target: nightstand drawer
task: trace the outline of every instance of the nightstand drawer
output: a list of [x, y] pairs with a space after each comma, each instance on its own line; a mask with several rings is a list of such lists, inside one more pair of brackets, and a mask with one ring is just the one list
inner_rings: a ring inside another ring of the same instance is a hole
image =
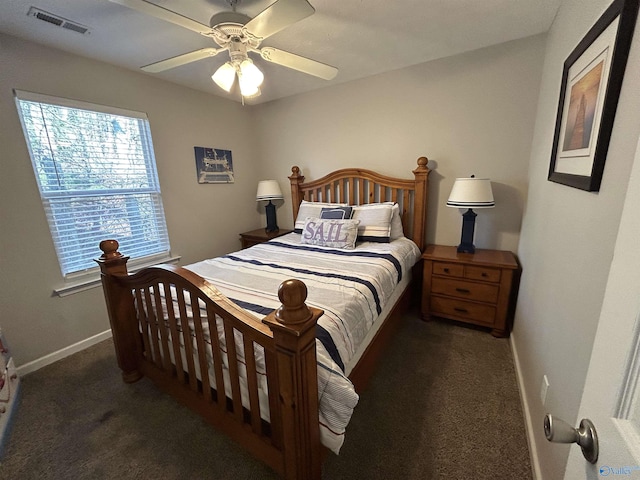
[[464, 277], [464, 266], [459, 264], [452, 263], [448, 263], [434, 262], [433, 267], [433, 274], [438, 275], [456, 277]]
[[496, 303], [498, 298], [499, 288], [497, 285], [484, 284], [464, 281], [451, 279], [434, 277], [432, 280], [432, 293], [445, 295], [465, 299], [485, 302], [490, 303]]
[[485, 325], [492, 326], [494, 322], [496, 310], [493, 306], [461, 301], [459, 300], [432, 295], [430, 299], [430, 305], [431, 313], [435, 315], [440, 314], [450, 317], [456, 317], [462, 320], [466, 320]]
[[501, 272], [499, 269], [482, 267], [474, 266], [465, 266], [465, 270], [464, 275], [467, 279], [483, 281], [495, 283], [499, 283], [501, 276]]

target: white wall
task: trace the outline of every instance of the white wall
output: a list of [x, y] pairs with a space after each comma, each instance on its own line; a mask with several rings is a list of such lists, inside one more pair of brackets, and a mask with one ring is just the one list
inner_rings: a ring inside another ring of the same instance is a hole
[[[516, 250], [527, 187], [527, 173], [544, 49], [544, 36], [535, 36], [438, 60], [258, 106], [256, 118], [261, 162], [277, 179], [289, 175], [291, 164], [299, 165], [307, 178], [314, 179], [334, 169], [349, 166], [366, 168], [409, 178], [419, 156], [428, 156], [434, 169], [430, 176], [429, 217], [427, 228], [427, 242], [456, 245], [460, 242], [461, 218], [459, 210], [444, 206], [455, 178], [472, 175], [492, 178], [496, 208], [477, 211], [476, 247]], [[279, 222], [291, 222], [289, 208], [279, 210]]]
[[[561, 6], [548, 37], [529, 172], [529, 190], [518, 251], [523, 271], [514, 329], [512, 336], [520, 362], [526, 400], [534, 429], [533, 446], [540, 458], [541, 478], [550, 479], [562, 478], [569, 449], [578, 447], [547, 443], [542, 426], [544, 414], [549, 412], [575, 425], [579, 423], [577, 416], [596, 329], [599, 317], [630, 171], [640, 130], [640, 35], [637, 27], [626, 70], [600, 192], [590, 193], [547, 181], [563, 64], [567, 57], [611, 2], [607, 0], [566, 0]], [[540, 392], [542, 377], [547, 374], [550, 384], [545, 407], [541, 403]]]
[[[254, 144], [251, 140], [251, 113], [240, 104], [157, 80], [151, 76], [122, 69], [62, 52], [0, 34], [0, 214], [0, 304], [0, 323], [19, 366], [107, 330], [109, 326], [101, 287], [62, 298], [52, 296], [53, 289], [64, 284], [61, 275], [13, 98], [12, 88], [146, 112], [150, 121], [170, 238], [173, 254], [182, 255], [183, 264], [222, 254], [240, 248], [237, 233], [258, 227], [259, 217], [254, 198], [258, 179], [255, 167], [257, 160]], [[223, 185], [199, 185], [196, 180], [194, 146], [232, 149], [236, 183]], [[96, 258], [101, 253], [96, 247]]]

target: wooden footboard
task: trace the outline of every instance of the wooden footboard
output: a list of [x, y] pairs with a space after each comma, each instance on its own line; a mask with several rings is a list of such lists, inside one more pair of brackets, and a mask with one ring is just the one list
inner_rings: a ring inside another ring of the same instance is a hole
[[[307, 287], [296, 279], [281, 283], [278, 293], [282, 306], [259, 322], [226, 298], [212, 285], [194, 273], [180, 267], [163, 265], [145, 269], [137, 274], [129, 275], [126, 268], [127, 258], [117, 251], [118, 242], [109, 239], [99, 245], [104, 254], [98, 259], [118, 362], [125, 382], [133, 382], [145, 376], [249, 450], [254, 455], [287, 479], [320, 479], [321, 449], [318, 419], [318, 392], [315, 341], [315, 324], [323, 312], [306, 306]], [[259, 402], [259, 385], [266, 393], [269, 408]]]

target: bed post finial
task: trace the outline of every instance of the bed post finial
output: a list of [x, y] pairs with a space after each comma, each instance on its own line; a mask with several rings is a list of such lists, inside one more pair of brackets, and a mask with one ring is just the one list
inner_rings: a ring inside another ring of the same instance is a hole
[[103, 253], [100, 258], [105, 260], [110, 259], [124, 257], [121, 253], [117, 251], [119, 247], [119, 242], [118, 244], [117, 240], [110, 239], [106, 240], [100, 241], [99, 248]]
[[300, 168], [297, 166], [293, 166], [291, 170], [292, 170], [292, 175], [288, 177], [290, 181], [292, 202], [293, 220], [295, 223], [303, 196], [301, 190], [301, 186], [304, 182], [305, 177], [300, 173]]
[[136, 353], [137, 347], [135, 339], [137, 334], [133, 308], [133, 298], [130, 290], [120, 285], [114, 276], [127, 276], [127, 262], [129, 258], [118, 251], [119, 243], [112, 239], [100, 242], [99, 247], [103, 253], [101, 257], [95, 260], [100, 268], [102, 282], [118, 365], [122, 371], [123, 380], [129, 384], [138, 380], [143, 376], [138, 369]]
[[302, 282], [295, 279], [291, 279], [282, 283], [279, 287], [278, 292], [278, 296], [283, 305], [276, 310], [275, 315], [279, 322], [283, 324], [298, 324], [303, 323], [310, 319], [312, 314], [306, 304], [304, 303], [307, 297], [307, 286]]
[[299, 280], [291, 279], [282, 283], [278, 290], [278, 295], [282, 303], [281, 307], [264, 318], [263, 322], [271, 328], [276, 349], [278, 379], [276, 383], [281, 407], [284, 465], [284, 478], [289, 479], [303, 480], [321, 479], [320, 437], [318, 417], [318, 400], [315, 325], [323, 311], [306, 305], [307, 289], [305, 284]]

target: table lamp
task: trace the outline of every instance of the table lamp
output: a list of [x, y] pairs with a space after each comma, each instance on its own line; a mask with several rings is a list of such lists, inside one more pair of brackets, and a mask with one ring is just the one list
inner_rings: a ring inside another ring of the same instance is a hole
[[461, 239], [461, 243], [457, 248], [457, 252], [462, 253], [475, 253], [475, 247], [473, 244], [476, 213], [472, 210], [475, 208], [493, 208], [495, 205], [490, 180], [485, 178], [476, 178], [473, 175], [468, 178], [456, 178], [447, 203], [447, 207], [462, 208], [469, 208], [463, 215], [463, 221]]
[[276, 219], [276, 213], [275, 206], [272, 202], [272, 200], [279, 199], [283, 199], [283, 195], [277, 181], [273, 180], [265, 180], [259, 181], [256, 198], [256, 201], [269, 201], [265, 208], [266, 217], [267, 221], [267, 225], [265, 229], [266, 232], [275, 232], [279, 230]]

